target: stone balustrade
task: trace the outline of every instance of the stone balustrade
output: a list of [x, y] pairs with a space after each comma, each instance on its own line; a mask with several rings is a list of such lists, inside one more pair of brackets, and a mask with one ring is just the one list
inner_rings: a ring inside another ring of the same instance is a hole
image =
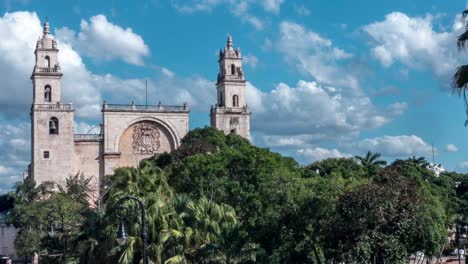
[[185, 102], [185, 104], [181, 106], [161, 105], [162, 104], [154, 105], [147, 105], [125, 104], [108, 104], [105, 102], [103, 106], [103, 111], [125, 111], [148, 112], [188, 112], [189, 108], [187, 104]]
[[73, 110], [73, 104], [68, 103], [66, 104], [57, 103], [53, 104], [33, 104], [33, 109], [44, 110]]

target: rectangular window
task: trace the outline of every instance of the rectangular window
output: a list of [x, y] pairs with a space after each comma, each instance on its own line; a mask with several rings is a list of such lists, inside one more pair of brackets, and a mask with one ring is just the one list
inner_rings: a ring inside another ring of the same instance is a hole
[[44, 159], [49, 159], [50, 155], [49, 151], [44, 151], [43, 154]]

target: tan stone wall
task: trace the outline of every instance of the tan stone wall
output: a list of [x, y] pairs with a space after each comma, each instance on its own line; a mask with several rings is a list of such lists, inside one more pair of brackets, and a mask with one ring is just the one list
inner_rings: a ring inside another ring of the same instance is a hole
[[33, 102], [37, 104], [44, 104], [46, 103], [44, 99], [45, 86], [48, 85], [51, 87], [52, 94], [51, 101], [50, 103], [54, 103], [54, 104], [61, 100], [61, 81], [59, 76], [36, 76], [33, 80], [34, 93], [33, 96]]
[[133, 151], [132, 144], [133, 126], [140, 122], [149, 122], [156, 123], [161, 132], [160, 140], [161, 145], [160, 152], [171, 151], [177, 148], [180, 144], [181, 139], [188, 133], [189, 127], [188, 112], [162, 112], [128, 111], [103, 111], [104, 137], [104, 175], [112, 175], [115, 168], [125, 166], [135, 166], [144, 158], [152, 157], [152, 154], [138, 154]]
[[[121, 167], [136, 167], [142, 159], [149, 158], [156, 154], [166, 152], [170, 153], [175, 149], [175, 145], [169, 131], [158, 123], [151, 121], [143, 121], [134, 124], [127, 128], [120, 138], [119, 143], [120, 158], [118, 166]], [[142, 123], [150, 123], [155, 125], [159, 131], [159, 137], [155, 140], [158, 142], [151, 142], [154, 144], [158, 144], [159, 148], [155, 152], [151, 153], [143, 153], [134, 148], [134, 134], [137, 126]]]
[[103, 164], [102, 155], [101, 157], [102, 146], [101, 142], [97, 141], [75, 141], [74, 145], [75, 157], [75, 173], [83, 173], [86, 178], [91, 178], [90, 187], [94, 192], [90, 195], [90, 202], [94, 202], [98, 199], [99, 195], [99, 186], [101, 179]]
[[[241, 114], [233, 113], [225, 113], [221, 112], [212, 114], [212, 125], [218, 129], [223, 131], [226, 135], [230, 134], [234, 128], [237, 134], [249, 140], [250, 140], [250, 115], [246, 113]], [[238, 118], [239, 123], [235, 126], [231, 124], [231, 118]]]
[[[50, 110], [46, 111], [34, 110], [32, 114], [32, 175], [37, 184], [47, 181], [52, 181], [64, 186], [66, 178], [74, 174], [74, 166], [73, 115], [73, 111], [57, 110]], [[56, 117], [59, 121], [59, 135], [49, 134], [49, 121], [51, 117]], [[44, 158], [44, 151], [49, 151], [49, 158]]]

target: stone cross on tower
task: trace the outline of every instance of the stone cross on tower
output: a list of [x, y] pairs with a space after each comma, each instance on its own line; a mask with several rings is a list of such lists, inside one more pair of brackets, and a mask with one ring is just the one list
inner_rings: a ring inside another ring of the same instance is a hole
[[246, 99], [246, 81], [242, 65], [242, 57], [240, 47], [236, 51], [233, 47], [233, 41], [231, 36], [228, 36], [226, 45], [224, 50], [220, 49], [219, 54], [219, 71], [216, 84], [217, 88], [217, 104], [212, 108], [210, 113], [211, 125], [225, 132], [225, 134], [234, 133], [250, 140], [250, 113], [247, 106]]

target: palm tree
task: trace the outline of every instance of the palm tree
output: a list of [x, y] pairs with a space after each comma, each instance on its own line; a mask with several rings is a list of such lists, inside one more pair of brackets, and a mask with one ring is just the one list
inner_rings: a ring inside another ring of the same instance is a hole
[[[463, 96], [465, 109], [466, 114], [468, 118], [468, 103], [467, 99], [468, 77], [468, 65], [462, 65], [457, 68], [455, 73], [452, 78], [451, 84], [452, 92], [458, 94], [459, 96]], [[468, 39], [468, 25], [467, 23], [465, 30], [462, 34], [458, 36], [457, 41], [457, 45], [459, 49], [464, 49], [468, 47], [467, 43]], [[468, 9], [465, 9], [462, 13], [463, 20], [468, 14]], [[468, 126], [468, 119], [465, 121], [465, 126]]]
[[355, 156], [356, 159], [360, 161], [361, 165], [362, 165], [365, 167], [371, 166], [375, 166], [382, 167], [386, 165], [388, 163], [384, 160], [380, 160], [378, 159], [382, 156], [381, 155], [380, 153], [373, 153], [369, 150], [364, 157], [359, 156]]
[[[195, 200], [184, 194], [175, 195], [167, 182], [165, 172], [150, 163], [142, 163], [139, 168], [119, 168], [111, 179], [110, 188], [105, 198], [106, 213], [102, 220], [102, 228], [104, 232], [104, 244], [100, 250], [106, 252], [110, 257], [110, 262], [115, 263], [128, 264], [138, 262], [141, 257], [139, 253], [143, 244], [139, 236], [141, 229], [141, 224], [138, 218], [131, 215], [126, 223], [126, 229], [129, 236], [127, 243], [123, 246], [119, 246], [115, 243], [116, 225], [114, 206], [117, 200], [125, 194], [129, 194], [137, 197], [144, 201], [146, 212], [148, 239], [147, 253], [149, 261], [156, 264], [221, 263], [238, 263], [244, 260], [250, 260], [255, 258], [257, 246], [243, 241], [234, 239], [241, 230], [235, 211], [231, 206], [212, 202], [205, 197]], [[133, 212], [137, 208], [135, 203], [124, 203], [127, 212]], [[94, 246], [93, 241], [87, 241], [85, 254]]]
[[387, 162], [384, 160], [378, 159], [382, 156], [381, 155], [380, 153], [373, 153], [369, 150], [366, 154], [365, 156], [355, 156], [355, 159], [357, 159], [365, 169], [367, 173], [367, 176], [370, 177], [376, 173], [380, 168], [386, 166]]
[[407, 160], [409, 161], [416, 165], [417, 166], [421, 167], [422, 168], [427, 168], [429, 166], [429, 162], [426, 161], [424, 157], [420, 157], [418, 158], [415, 156], [412, 157]]

